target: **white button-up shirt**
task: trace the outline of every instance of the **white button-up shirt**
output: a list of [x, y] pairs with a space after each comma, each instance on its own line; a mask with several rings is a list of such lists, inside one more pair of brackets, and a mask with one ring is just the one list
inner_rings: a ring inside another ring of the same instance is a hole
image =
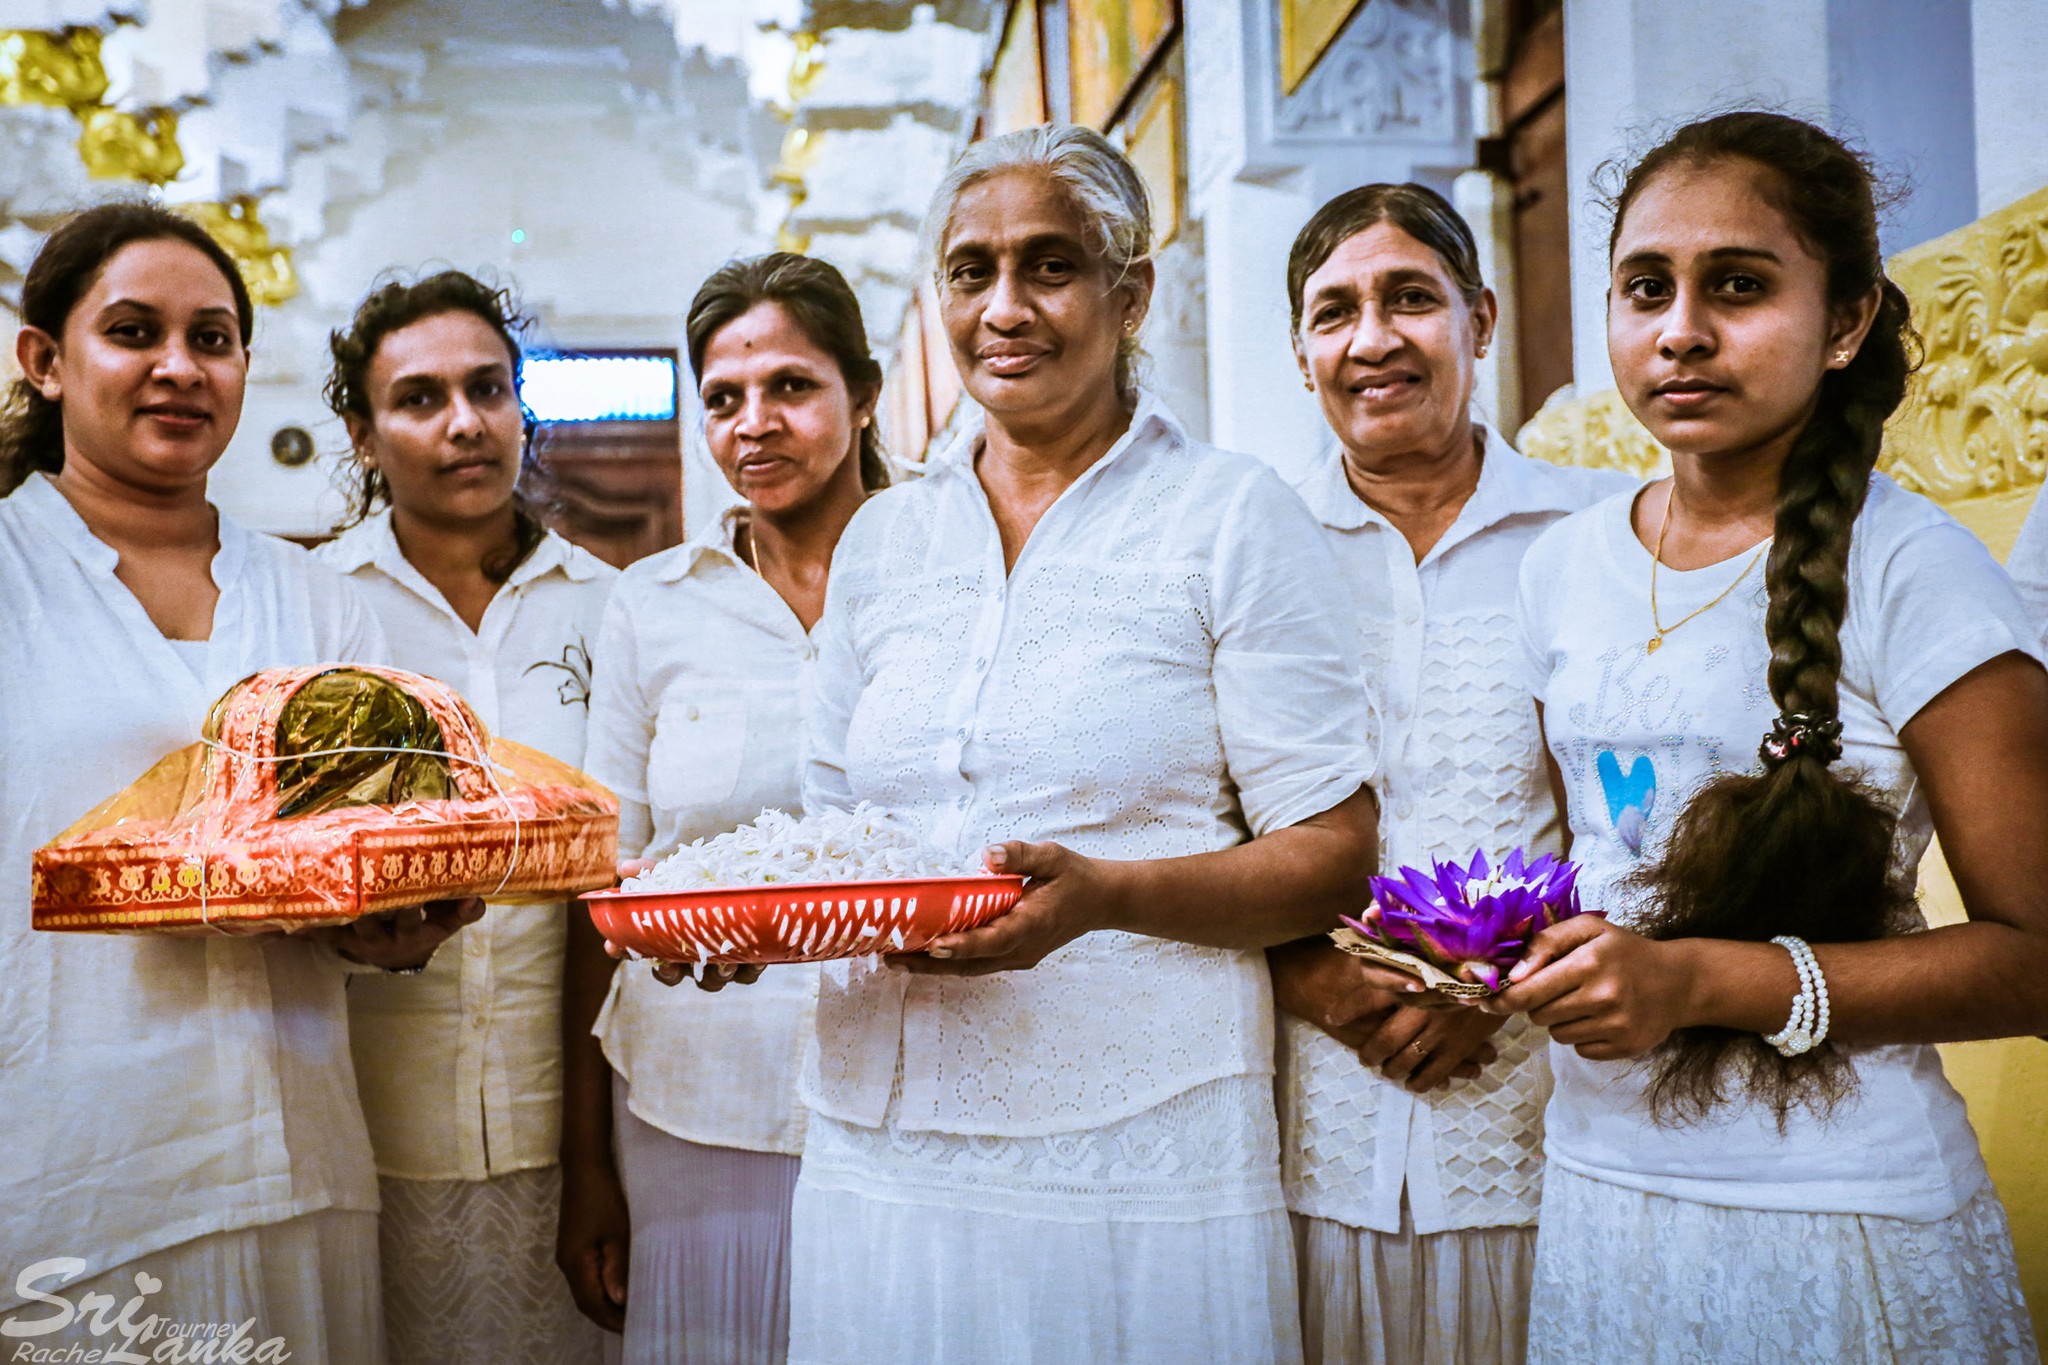
[[[1338, 572], [1313, 518], [1266, 465], [1197, 443], [1148, 395], [1124, 435], [1047, 509], [1007, 574], [998, 530], [974, 466], [982, 434], [971, 430], [918, 482], [877, 495], [853, 519], [836, 555], [824, 621], [805, 795], [811, 807], [869, 800], [923, 822], [933, 840], [971, 865], [984, 845], [1008, 839], [1057, 840], [1089, 857], [1156, 859], [1219, 850], [1334, 808], [1371, 779], [1371, 709], [1352, 633], [1328, 590]], [[1142, 1112], [1209, 1080], [1272, 1072], [1273, 1018], [1264, 955], [1101, 931], [1067, 944], [1033, 969], [973, 978], [914, 976], [861, 960], [825, 964], [815, 1065], [806, 1067], [805, 1099], [843, 1122], [879, 1126], [900, 1069], [900, 1126], [956, 1134], [1037, 1136], [1088, 1129]]]
[[[734, 553], [735, 512], [690, 542], [635, 564], [620, 579], [599, 638], [587, 768], [620, 798], [622, 856], [663, 856], [683, 844], [751, 822], [766, 808], [800, 810], [798, 786], [807, 686], [816, 650], [801, 623], [778, 593]], [[675, 1136], [701, 1144], [794, 1155], [802, 1148], [805, 1112], [795, 1096], [798, 1065], [812, 1028], [818, 970], [815, 965], [773, 966], [755, 984], [711, 994], [687, 985], [669, 989], [653, 979], [644, 963], [621, 966], [595, 1030], [611, 1064], [628, 1083], [628, 1107], [637, 1117]]]
[[261, 668], [382, 659], [382, 635], [347, 583], [299, 549], [221, 520], [212, 574], [220, 592], [209, 642], [187, 662], [115, 576], [118, 553], [96, 538], [52, 482], [37, 474], [0, 505], [0, 1029], [0, 1115], [5, 1115], [6, 1155], [0, 1162], [1, 1307], [16, 1303], [14, 1270], [48, 1256], [83, 1257], [89, 1277], [161, 1248], [220, 1231], [268, 1224], [325, 1208], [374, 1212], [378, 1206], [372, 1158], [348, 1054], [343, 961], [330, 949], [292, 938], [58, 934], [30, 930], [31, 853], [170, 752], [196, 742], [211, 703], [237, 681]]
[[[1479, 847], [1492, 859], [1516, 847], [1557, 852], [1563, 830], [1548, 784], [1535, 712], [1519, 672], [1521, 649], [1515, 594], [1522, 554], [1549, 524], [1636, 481], [1624, 474], [1559, 467], [1527, 459], [1487, 430], [1479, 484], [1449, 529], [1418, 565], [1403, 533], [1355, 495], [1334, 447], [1299, 486], [1342, 564], [1349, 609], [1385, 712], [1386, 751], [1380, 784], [1382, 868], [1427, 867], [1433, 858], [1466, 859]], [[1499, 1058], [1478, 1078], [1420, 1097], [1364, 1066], [1355, 1054], [1303, 1020], [1282, 1016], [1280, 1086], [1284, 1172], [1290, 1208], [1297, 1212], [1384, 1232], [1399, 1231], [1404, 1190], [1417, 1232], [1533, 1223], [1540, 1195], [1541, 1114], [1551, 1086], [1542, 1034], [1519, 1015], [1494, 1036]]]
[[[561, 1096], [560, 1002], [566, 914], [582, 911], [559, 904], [497, 906], [442, 947], [421, 975], [363, 975], [349, 984], [351, 1042], [361, 1094], [381, 1174], [412, 1179], [471, 1180], [553, 1164], [557, 1158]], [[617, 570], [550, 532], [493, 596], [475, 632], [403, 555], [386, 510], [320, 548], [320, 557], [351, 578], [385, 630], [393, 666], [441, 679], [458, 689], [490, 731], [577, 766], [582, 762], [590, 689], [590, 650]]]

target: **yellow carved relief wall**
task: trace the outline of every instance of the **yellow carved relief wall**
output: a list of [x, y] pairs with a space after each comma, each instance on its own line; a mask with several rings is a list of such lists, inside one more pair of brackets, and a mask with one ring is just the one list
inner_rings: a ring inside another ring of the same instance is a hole
[[[1940, 502], [2003, 559], [2040, 490], [2048, 463], [2048, 187], [2006, 208], [1893, 258], [1887, 268], [1908, 295], [1926, 353], [1906, 401], [1889, 426], [1882, 468], [1903, 486]], [[1965, 1096], [1992, 1175], [2008, 1210], [2037, 1331], [2048, 1340], [2048, 1042], [2030, 1038], [1944, 1046], [1947, 1074]], [[1560, 463], [1624, 469], [1646, 477], [1669, 469], [1667, 456], [1611, 389], [1588, 397], [1548, 403], [1517, 435], [1523, 452]], [[1923, 863], [1920, 891], [1928, 918], [1939, 925], [1964, 918], [1959, 894], [1937, 844]]]

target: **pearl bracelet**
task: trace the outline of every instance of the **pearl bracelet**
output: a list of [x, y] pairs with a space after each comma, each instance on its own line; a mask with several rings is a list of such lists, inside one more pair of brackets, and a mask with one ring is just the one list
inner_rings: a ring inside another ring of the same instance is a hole
[[1810, 946], [1802, 939], [1792, 936], [1778, 936], [1770, 941], [1786, 949], [1791, 956], [1800, 982], [1800, 990], [1793, 1002], [1787, 1023], [1779, 1032], [1763, 1036], [1763, 1040], [1786, 1058], [1796, 1057], [1817, 1047], [1826, 1039], [1830, 1026], [1829, 999], [1824, 976]]

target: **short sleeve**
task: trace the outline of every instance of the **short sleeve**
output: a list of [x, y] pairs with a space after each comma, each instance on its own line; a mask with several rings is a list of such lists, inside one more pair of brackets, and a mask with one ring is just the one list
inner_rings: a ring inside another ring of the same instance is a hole
[[611, 595], [603, 616], [594, 653], [584, 770], [617, 795], [620, 805], [619, 846], [624, 856], [644, 855], [654, 832], [646, 788], [647, 766], [655, 716], [646, 696], [639, 666], [637, 643], [628, 598], [634, 595], [622, 586]]
[[2006, 562], [2006, 567], [2036, 632], [2048, 638], [2048, 499], [2037, 496]]
[[1271, 471], [1261, 467], [1243, 482], [1221, 523], [1211, 590], [1214, 615], [1213, 682], [1227, 768], [1254, 836], [1291, 826], [1335, 807], [1373, 779], [1378, 758], [1378, 711], [1350, 630], [1338, 614], [1340, 571], [1321, 528], [1300, 499]]
[[2011, 651], [2040, 660], [2044, 653], [2039, 628], [2024, 607], [2012, 580], [1975, 536], [1948, 516], [1934, 513], [1886, 544], [1858, 576], [1876, 588], [1859, 596], [1876, 607], [1870, 621], [1854, 620], [1861, 603], [1852, 596], [1850, 621], [1866, 659], [1875, 700], [1886, 721], [1895, 731], [1903, 728], [1931, 699], [1980, 665]]

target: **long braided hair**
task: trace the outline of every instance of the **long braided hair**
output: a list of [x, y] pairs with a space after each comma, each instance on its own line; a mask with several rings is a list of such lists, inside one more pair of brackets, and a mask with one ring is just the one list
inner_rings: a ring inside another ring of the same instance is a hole
[[[1848, 365], [1822, 374], [1811, 414], [1781, 466], [1772, 547], [1766, 564], [1768, 686], [1781, 714], [1762, 745], [1760, 774], [1723, 773], [1698, 791], [1679, 816], [1662, 858], [1637, 876], [1653, 906], [1644, 931], [1654, 938], [1711, 937], [1757, 941], [1788, 934], [1823, 943], [1879, 938], [1913, 900], [1892, 862], [1895, 815], [1862, 783], [1831, 766], [1840, 753], [1839, 696], [1851, 536], [1879, 455], [1885, 421], [1902, 400], [1918, 349], [1905, 295], [1884, 273], [1878, 235], [1876, 181], [1866, 160], [1829, 133], [1785, 114], [1745, 111], [1708, 118], [1682, 128], [1628, 171], [1617, 197], [1615, 235], [1635, 196], [1665, 169], [1733, 162], [1762, 167], [1763, 192], [1825, 268], [1828, 302], [1843, 310], [1878, 290], [1877, 317]], [[1718, 1028], [1683, 1029], [1651, 1057], [1650, 1108], [1660, 1122], [1695, 1121], [1735, 1094], [1772, 1107], [1781, 1128], [1795, 1104], [1824, 1113], [1855, 1084], [1849, 1060], [1831, 1043], [1787, 1060], [1753, 1034]]]
[[[338, 417], [372, 420], [368, 373], [381, 344], [391, 334], [427, 318], [453, 312], [472, 313], [495, 331], [509, 352], [514, 393], [519, 391], [523, 361], [520, 337], [531, 324], [508, 288], [496, 288], [461, 270], [448, 269], [411, 281], [389, 279], [375, 287], [359, 306], [347, 327], [330, 333], [331, 370], [322, 390], [329, 407]], [[502, 584], [543, 540], [552, 482], [538, 449], [536, 423], [521, 401], [523, 428], [520, 474], [514, 500], [515, 533], [512, 547], [483, 563], [486, 578]], [[348, 508], [335, 530], [353, 527], [392, 501], [386, 476], [351, 453], [340, 468]]]

